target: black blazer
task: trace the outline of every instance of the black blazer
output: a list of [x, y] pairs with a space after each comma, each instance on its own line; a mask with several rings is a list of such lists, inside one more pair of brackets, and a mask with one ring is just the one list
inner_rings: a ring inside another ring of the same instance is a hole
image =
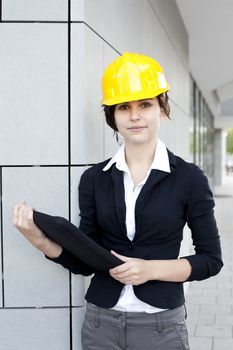
[[[95, 165], [84, 172], [81, 178], [79, 186], [80, 222], [80, 229], [108, 250], [112, 249], [123, 255], [145, 259], [177, 259], [183, 235], [183, 229], [186, 222], [191, 230], [195, 251], [194, 255], [186, 256], [192, 266], [192, 271], [188, 281], [205, 279], [218, 273], [223, 265], [221, 255], [220, 241], [213, 210], [214, 202], [206, 177], [200, 168], [193, 164], [185, 161], [168, 150], [171, 173], [167, 173], [159, 170], [152, 170], [137, 199], [135, 209], [136, 232], [132, 243], [127, 237], [125, 221], [126, 210], [124, 196], [123, 172], [119, 171], [114, 165], [107, 171], [102, 170], [109, 160]], [[124, 285], [114, 279], [108, 274], [96, 272], [63, 249], [62, 254], [57, 258], [52, 260], [62, 265], [73, 273], [87, 275], [94, 273], [89, 288], [85, 297], [87, 301], [102, 307], [109, 308], [113, 307], [117, 302]], [[135, 295], [142, 301], [159, 308], [174, 308], [184, 303], [183, 283], [167, 282], [153, 280], [133, 287]]]

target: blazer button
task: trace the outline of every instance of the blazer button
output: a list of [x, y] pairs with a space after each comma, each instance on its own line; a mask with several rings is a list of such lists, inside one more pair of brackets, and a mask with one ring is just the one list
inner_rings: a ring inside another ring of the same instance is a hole
[[133, 249], [134, 248], [134, 244], [133, 243], [129, 243], [128, 247], [129, 249]]

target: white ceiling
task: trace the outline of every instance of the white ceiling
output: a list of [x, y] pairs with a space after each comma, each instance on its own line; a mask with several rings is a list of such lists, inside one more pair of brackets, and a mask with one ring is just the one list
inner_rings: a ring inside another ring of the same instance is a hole
[[[212, 93], [216, 92], [220, 102], [233, 100], [233, 0], [176, 0], [179, 9], [189, 36], [189, 45], [190, 69], [194, 78], [197, 82], [204, 94]], [[233, 115], [232, 109], [231, 115]]]

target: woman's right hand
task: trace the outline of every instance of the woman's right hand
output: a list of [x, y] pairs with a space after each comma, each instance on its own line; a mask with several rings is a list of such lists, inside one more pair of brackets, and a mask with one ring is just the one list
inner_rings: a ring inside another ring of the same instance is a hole
[[48, 256], [52, 258], [56, 258], [60, 255], [62, 251], [62, 247], [53, 241], [48, 238], [35, 224], [33, 220], [33, 209], [29, 206], [23, 201], [14, 206], [13, 211], [13, 224], [24, 236], [34, 246]]

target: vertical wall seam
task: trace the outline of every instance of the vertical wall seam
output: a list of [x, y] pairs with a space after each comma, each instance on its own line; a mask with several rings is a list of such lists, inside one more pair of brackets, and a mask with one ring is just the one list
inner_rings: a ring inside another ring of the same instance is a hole
[[1, 285], [2, 291], [2, 306], [4, 309], [5, 305], [5, 301], [4, 288], [4, 270], [3, 253], [3, 214], [2, 191], [2, 167], [0, 167], [0, 200], [1, 198], [0, 205], [0, 209], [1, 225], [0, 229], [1, 247], [1, 267], [2, 287]]
[[[68, 123], [68, 166], [70, 170], [71, 160], [71, 30], [70, 11], [70, 0], [68, 0], [68, 36], [67, 40], [68, 58], [67, 64], [68, 76]], [[71, 210], [70, 203], [70, 192], [69, 193], [69, 221], [70, 219], [70, 208]], [[70, 190], [70, 186], [69, 185], [69, 190]]]
[[[71, 0], [67, 0], [68, 2], [68, 20], [67, 29], [68, 33], [67, 40], [67, 47], [68, 51], [67, 64], [68, 86], [67, 85], [68, 91], [68, 106], [67, 104], [68, 110], [68, 210], [69, 220], [71, 220]], [[69, 305], [70, 333], [70, 350], [74, 349], [73, 348], [72, 325], [73, 316], [72, 311], [73, 313], [72, 306], [72, 275], [70, 271], [69, 274]]]
[[0, 0], [0, 22], [2, 22], [2, 0]]

